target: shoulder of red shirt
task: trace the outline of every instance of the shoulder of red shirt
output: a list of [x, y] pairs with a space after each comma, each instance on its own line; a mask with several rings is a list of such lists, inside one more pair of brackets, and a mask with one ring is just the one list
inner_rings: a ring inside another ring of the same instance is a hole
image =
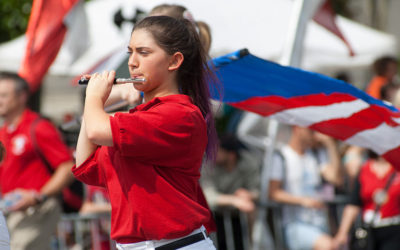
[[180, 104], [196, 109], [198, 109], [198, 107], [192, 103], [191, 99], [189, 96], [182, 94], [178, 94], [174, 95], [171, 95], [159, 97], [156, 97], [151, 100], [147, 102], [137, 106], [133, 109], [130, 110], [131, 113], [137, 111], [144, 111], [149, 109], [160, 104], [161, 103], [176, 103]]

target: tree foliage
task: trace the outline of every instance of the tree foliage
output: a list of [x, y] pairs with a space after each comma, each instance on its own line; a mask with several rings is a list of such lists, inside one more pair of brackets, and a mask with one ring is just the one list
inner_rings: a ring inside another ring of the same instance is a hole
[[21, 35], [26, 31], [32, 4], [32, 0], [1, 0], [0, 3], [0, 43], [3, 42], [8, 41]]
[[349, 7], [349, 1], [347, 0], [332, 0], [332, 6], [335, 12], [336, 13], [340, 15], [344, 16], [348, 18], [352, 18], [354, 14], [352, 10]]

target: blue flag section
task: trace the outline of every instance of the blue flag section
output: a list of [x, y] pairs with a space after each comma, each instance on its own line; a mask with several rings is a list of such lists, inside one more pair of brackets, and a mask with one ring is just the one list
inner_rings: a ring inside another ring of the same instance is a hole
[[212, 97], [218, 100], [238, 108], [276, 119], [283, 123], [308, 127], [348, 143], [371, 149], [384, 157], [398, 169], [400, 169], [400, 118], [400, 112], [394, 107], [370, 96], [364, 92], [347, 83], [321, 74], [310, 72], [296, 68], [284, 66], [256, 57], [244, 49], [211, 60], [210, 64], [214, 69], [219, 82], [211, 82], [211, 86], [221, 86], [221, 90], [217, 91], [216, 87], [211, 87]]

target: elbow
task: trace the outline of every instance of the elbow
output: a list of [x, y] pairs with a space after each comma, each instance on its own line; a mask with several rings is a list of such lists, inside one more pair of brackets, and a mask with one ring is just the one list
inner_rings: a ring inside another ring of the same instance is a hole
[[95, 142], [100, 140], [104, 137], [106, 133], [111, 133], [110, 120], [110, 116], [102, 111], [100, 112], [85, 112], [84, 115], [85, 130], [87, 139], [91, 142], [96, 144], [98, 143]]
[[86, 131], [87, 137], [90, 142], [95, 143], [96, 139], [97, 137], [98, 139], [98, 133], [92, 129], [86, 129]]
[[270, 200], [277, 201], [279, 194], [279, 193], [281, 189], [281, 182], [279, 181], [271, 181], [269, 187], [269, 189], [268, 196]]
[[270, 190], [269, 195], [268, 193], [268, 198], [271, 200], [276, 201], [276, 192], [274, 190]]
[[343, 178], [339, 178], [334, 182], [334, 186], [338, 187], [339, 188], [343, 187], [344, 183], [344, 182]]
[[341, 187], [344, 183], [344, 174], [340, 171], [338, 172], [334, 175], [332, 179], [333, 179], [332, 181], [333, 185], [335, 185], [337, 187]]
[[86, 129], [86, 136], [90, 143], [101, 146], [113, 146], [112, 137], [111, 132], [106, 131], [107, 129], [108, 128], [103, 128], [99, 126], [95, 126], [91, 127], [87, 126]]
[[86, 124], [84, 125], [86, 125], [85, 129], [86, 135], [89, 141], [93, 143], [101, 137], [101, 126], [102, 122], [98, 120], [91, 119], [87, 119], [85, 120]]
[[86, 134], [89, 141], [94, 144], [99, 145], [100, 145], [99, 141], [100, 143], [102, 136], [102, 135], [101, 131], [94, 128], [87, 127], [86, 130]]

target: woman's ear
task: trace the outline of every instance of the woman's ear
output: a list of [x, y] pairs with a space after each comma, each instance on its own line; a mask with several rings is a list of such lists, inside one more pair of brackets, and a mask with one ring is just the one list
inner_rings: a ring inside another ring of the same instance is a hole
[[170, 63], [168, 69], [168, 70], [173, 71], [177, 70], [180, 67], [184, 60], [184, 57], [182, 53], [180, 52], [176, 52], [171, 56], [170, 60]]

